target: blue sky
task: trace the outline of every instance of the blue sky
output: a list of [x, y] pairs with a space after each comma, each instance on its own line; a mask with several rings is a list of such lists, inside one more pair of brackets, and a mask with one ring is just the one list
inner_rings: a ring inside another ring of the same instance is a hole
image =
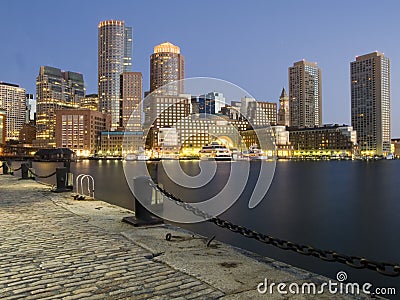
[[181, 52], [185, 57], [186, 77], [207, 76], [223, 79], [238, 85], [261, 101], [277, 101], [283, 86], [288, 87], [287, 70], [295, 61], [303, 59], [316, 62], [322, 69], [323, 123], [350, 123], [350, 93], [349, 64], [356, 56], [379, 50], [391, 59], [391, 66], [392, 137], [400, 137], [400, 89], [396, 82], [400, 82], [399, 36], [400, 20], [398, 16], [400, 5], [397, 1], [189, 1], [73, 1], [9, 1], [2, 3], [0, 23], [1, 33], [0, 60], [0, 81], [16, 83], [26, 88], [29, 93], [35, 93], [35, 79], [41, 65], [48, 65], [82, 73], [85, 79], [88, 93], [97, 93], [97, 24], [104, 19], [122, 19], [133, 28], [133, 70], [143, 72], [145, 91], [149, 85], [149, 57], [155, 45], [167, 40], [181, 47]]

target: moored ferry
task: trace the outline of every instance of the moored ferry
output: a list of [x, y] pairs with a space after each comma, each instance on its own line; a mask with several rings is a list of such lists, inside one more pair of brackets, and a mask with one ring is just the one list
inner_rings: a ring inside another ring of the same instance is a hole
[[243, 156], [249, 160], [268, 160], [268, 157], [263, 150], [260, 149], [257, 144], [255, 144], [251, 146], [248, 151], [244, 151], [243, 154]]
[[230, 150], [226, 147], [222, 145], [217, 142], [213, 142], [210, 144], [202, 147], [202, 148], [199, 152], [199, 156], [201, 160], [231, 160], [232, 158], [232, 154]]

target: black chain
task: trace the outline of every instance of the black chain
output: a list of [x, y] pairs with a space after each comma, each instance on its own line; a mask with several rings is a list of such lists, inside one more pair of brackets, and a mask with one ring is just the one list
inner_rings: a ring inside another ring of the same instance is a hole
[[283, 250], [290, 250], [303, 255], [309, 256], [313, 256], [322, 260], [330, 262], [337, 262], [348, 265], [350, 267], [358, 269], [368, 269], [379, 272], [382, 275], [395, 277], [400, 275], [400, 265], [398, 264], [385, 262], [379, 262], [356, 256], [350, 256], [330, 250], [324, 250], [307, 245], [298, 244], [290, 241], [278, 239], [278, 238], [264, 234], [216, 217], [213, 217], [178, 198], [164, 189], [157, 185], [153, 186], [178, 205], [198, 216], [203, 218], [208, 221], [213, 223], [218, 226], [240, 234], [246, 237], [254, 239], [263, 243], [275, 246]]
[[13, 172], [18, 171], [22, 169], [22, 165], [18, 168], [17, 169], [13, 169], [6, 161], [5, 163], [9, 169]]
[[22, 165], [19, 166], [19, 168], [14, 169], [6, 162], [7, 167], [12, 171], [10, 172], [15, 172], [21, 170], [22, 169]]
[[56, 173], [56, 171], [48, 175], [42, 176], [44, 175], [39, 175], [35, 173], [34, 173], [33, 169], [30, 168], [28, 169], [30, 173], [36, 177], [41, 178], [48, 178], [55, 175]]

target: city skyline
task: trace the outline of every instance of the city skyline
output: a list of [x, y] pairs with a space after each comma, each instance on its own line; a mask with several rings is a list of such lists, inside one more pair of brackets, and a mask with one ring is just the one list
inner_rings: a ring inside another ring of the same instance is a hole
[[[400, 92], [395, 83], [400, 79], [400, 65], [395, 54], [400, 45], [393, 38], [396, 26], [394, 13], [399, 4], [389, 1], [385, 2], [385, 14], [379, 15], [372, 8], [351, 3], [322, 4], [315, 1], [303, 1], [299, 3], [269, 3], [255, 2], [251, 5], [223, 2], [208, 5], [184, 4], [175, 12], [173, 6], [160, 3], [160, 11], [168, 12], [171, 17], [168, 26], [163, 26], [165, 20], [158, 11], [151, 19], [142, 12], [150, 9], [147, 3], [125, 3], [124, 10], [102, 5], [91, 6], [85, 3], [81, 7], [84, 17], [77, 17], [78, 31], [63, 27], [57, 29], [40, 27], [39, 18], [48, 10], [40, 11], [44, 4], [35, 5], [26, 3], [22, 12], [16, 9], [17, 5], [9, 3], [6, 8], [10, 13], [0, 21], [2, 28], [9, 33], [8, 42], [0, 54], [0, 81], [15, 83], [26, 89], [29, 94], [34, 92], [34, 79], [40, 66], [47, 65], [82, 73], [86, 82], [88, 94], [96, 92], [97, 70], [97, 24], [102, 20], [121, 19], [133, 27], [133, 70], [143, 72], [143, 90], [149, 90], [149, 57], [154, 46], [165, 41], [169, 41], [179, 46], [186, 57], [186, 77], [209, 76], [230, 81], [244, 88], [258, 100], [278, 102], [282, 86], [288, 91], [287, 68], [300, 59], [317, 62], [323, 73], [322, 92], [322, 107], [323, 123], [351, 123], [350, 112], [351, 103], [350, 92], [350, 63], [357, 56], [379, 50], [391, 59], [392, 97], [392, 137], [400, 137], [400, 111], [397, 99]], [[185, 14], [177, 21], [173, 21], [175, 15], [192, 8], [194, 14], [201, 14], [210, 9], [218, 16], [214, 22], [197, 24], [188, 21], [192, 18]], [[385, 29], [384, 34], [376, 27], [368, 31], [354, 30], [362, 19], [358, 16], [374, 18]], [[296, 12], [306, 11], [311, 8], [315, 13], [314, 20], [296, 19]], [[76, 36], [79, 47], [61, 44], [61, 40]], [[18, 11], [21, 19], [29, 20], [29, 24], [10, 22]], [[35, 36], [49, 35], [44, 44], [38, 44]], [[302, 32], [301, 28], [313, 24], [311, 33]], [[243, 15], [251, 16], [252, 22], [246, 23]], [[356, 8], [361, 12], [355, 15], [351, 12]], [[55, 17], [46, 15], [50, 22]], [[38, 18], [29, 18], [33, 14]]]

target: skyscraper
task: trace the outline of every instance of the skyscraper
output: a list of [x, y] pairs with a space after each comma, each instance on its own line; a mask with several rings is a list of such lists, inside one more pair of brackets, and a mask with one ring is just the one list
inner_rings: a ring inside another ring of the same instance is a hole
[[125, 27], [124, 21], [110, 20], [99, 22], [98, 29], [98, 85], [99, 111], [110, 113], [112, 122], [112, 131], [121, 125], [120, 81], [120, 76], [123, 71], [131, 71], [132, 67], [132, 27]]
[[42, 141], [41, 146], [55, 146], [55, 116], [56, 110], [67, 108], [78, 108], [80, 104], [80, 100], [85, 96], [85, 86], [82, 74], [67, 71], [66, 73], [57, 68], [46, 66], [41, 66], [40, 69], [39, 74], [36, 79], [37, 118], [36, 122], [37, 126], [37, 140]]
[[279, 125], [286, 126], [290, 126], [290, 119], [289, 102], [289, 98], [286, 92], [285, 88], [283, 88], [279, 100], [279, 104], [278, 117], [277, 124]]
[[199, 113], [216, 114], [220, 112], [222, 107], [226, 104], [225, 98], [222, 93], [213, 91], [206, 94], [201, 95], [198, 97], [199, 103]]
[[[184, 79], [184, 57], [180, 53], [180, 48], [168, 42], [166, 42], [161, 44], [154, 47], [154, 53], [150, 57], [150, 92], [152, 92], [164, 85], [169, 84], [175, 81]], [[182, 81], [173, 85], [169, 85], [167, 89], [162, 92], [172, 95], [178, 95], [184, 93], [184, 85]]]
[[390, 108], [390, 60], [382, 53], [374, 52], [361, 56], [357, 56], [355, 61], [351, 62], [350, 66], [351, 80], [351, 117], [352, 125], [357, 133], [357, 139], [361, 149], [361, 153], [365, 155], [386, 155], [390, 153], [391, 131]]
[[122, 114], [121, 112], [122, 120], [122, 125], [125, 129], [129, 123], [129, 127], [128, 131], [138, 131], [142, 130], [142, 72], [122, 72], [120, 79], [122, 106]]
[[132, 27], [125, 27], [124, 30], [124, 49], [123, 68], [123, 72], [131, 72], [132, 70]]
[[25, 122], [26, 114], [26, 94], [24, 88], [19, 87], [19, 85], [1, 82], [0, 83], [0, 109], [4, 109], [6, 113], [6, 118], [5, 122], [6, 126], [6, 140], [18, 140], [19, 136], [19, 131], [22, 127]]
[[292, 67], [289, 67], [289, 99], [290, 121], [290, 126], [301, 128], [310, 127], [321, 126], [322, 120], [322, 96], [321, 69], [314, 63], [303, 60], [295, 63]]

